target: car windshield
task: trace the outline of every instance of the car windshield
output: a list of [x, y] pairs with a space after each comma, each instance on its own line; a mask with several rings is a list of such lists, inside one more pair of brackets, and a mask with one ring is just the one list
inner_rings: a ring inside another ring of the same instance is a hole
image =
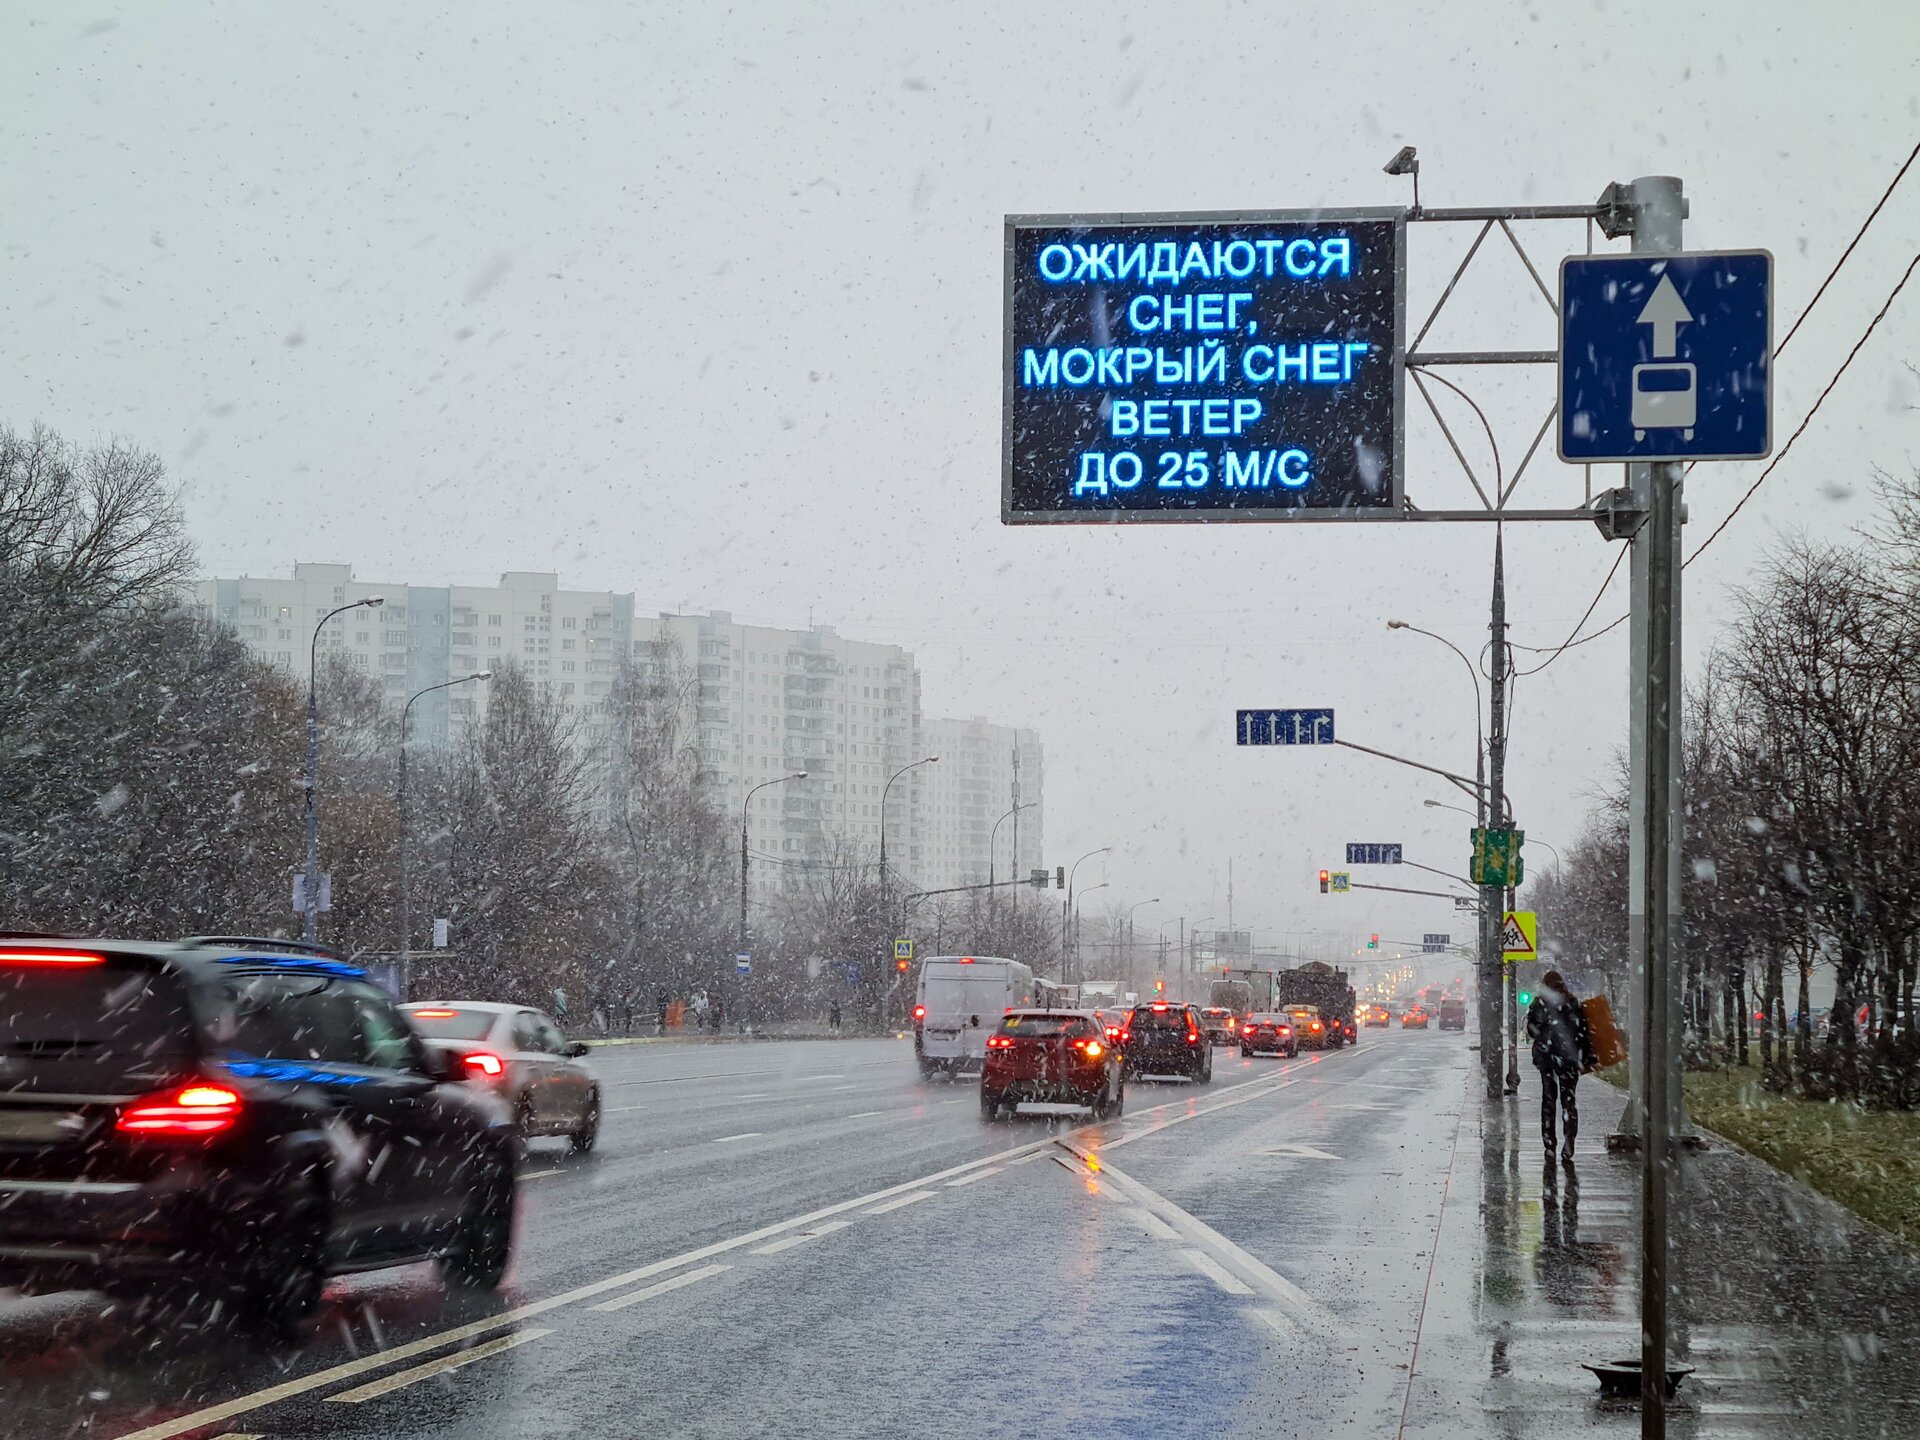
[[1046, 0], [5, 0], [0, 9], [0, 1409], [8, 1436], [495, 1440], [508, 1435], [1406, 1435], [1570, 1430], [1920, 1437], [1920, 0]]
[[415, 1030], [428, 1039], [475, 1041], [483, 1039], [491, 1032], [498, 1018], [497, 1012], [429, 1006], [408, 1009], [405, 1014]]

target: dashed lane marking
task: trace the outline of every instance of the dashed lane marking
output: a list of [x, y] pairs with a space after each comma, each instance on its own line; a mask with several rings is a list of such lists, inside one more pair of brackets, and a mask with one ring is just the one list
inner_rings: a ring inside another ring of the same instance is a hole
[[631, 1106], [613, 1107], [603, 1111], [603, 1114], [610, 1114], [629, 1113], [639, 1111], [647, 1107], [636, 1105]]
[[659, 1295], [680, 1289], [729, 1270], [732, 1266], [725, 1264], [711, 1264], [692, 1271], [684, 1272], [669, 1279], [591, 1307], [594, 1311], [605, 1312], [616, 1311]]
[[753, 1249], [750, 1253], [761, 1256], [776, 1254], [849, 1227], [852, 1222], [844, 1220], [825, 1222], [807, 1231], [787, 1236], [763, 1246]]
[[523, 1181], [547, 1177], [563, 1173], [562, 1168], [552, 1168], [544, 1170], [522, 1173], [518, 1178]]
[[891, 1113], [883, 1110], [874, 1110], [872, 1111], [858, 1112], [839, 1118], [851, 1120], [849, 1119], [867, 1118], [884, 1114]]
[[460, 1368], [552, 1333], [549, 1328], [530, 1327], [382, 1378], [336, 1395], [326, 1397], [328, 1403], [357, 1404], [380, 1397], [440, 1374]]
[[730, 1143], [750, 1138], [759, 1138], [763, 1132], [741, 1132], [743, 1133], [722, 1137], [716, 1137], [712, 1143]]
[[870, 1216], [885, 1214], [934, 1197], [934, 1191], [923, 1190], [897, 1197], [880, 1205], [867, 1209], [863, 1213]]
[[947, 1182], [947, 1188], [953, 1188], [960, 1187], [1002, 1172], [1002, 1166], [991, 1166]]
[[1254, 1293], [1251, 1288], [1225, 1270], [1203, 1252], [1193, 1249], [1184, 1249], [1181, 1254], [1194, 1268], [1211, 1280], [1226, 1293], [1236, 1295], [1250, 1295]]

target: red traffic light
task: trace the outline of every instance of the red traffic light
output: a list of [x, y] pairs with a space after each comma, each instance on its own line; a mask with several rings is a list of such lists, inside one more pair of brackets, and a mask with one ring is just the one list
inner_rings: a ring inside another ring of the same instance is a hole
[[1318, 873], [1319, 888], [1321, 893], [1325, 894], [1329, 892], [1330, 879], [1330, 872], [1326, 869], [1321, 869]]
[[909, 970], [911, 962], [905, 959], [896, 960], [896, 968], [898, 972], [905, 973]]

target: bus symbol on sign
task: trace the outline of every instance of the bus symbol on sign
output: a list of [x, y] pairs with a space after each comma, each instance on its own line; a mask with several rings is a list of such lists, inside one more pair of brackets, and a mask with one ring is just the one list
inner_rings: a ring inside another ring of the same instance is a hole
[[1237, 744], [1243, 746], [1277, 746], [1335, 744], [1333, 709], [1244, 709], [1237, 711]]

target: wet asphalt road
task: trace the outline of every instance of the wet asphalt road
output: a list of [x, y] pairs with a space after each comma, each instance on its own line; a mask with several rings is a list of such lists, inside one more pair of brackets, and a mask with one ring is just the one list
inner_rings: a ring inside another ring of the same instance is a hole
[[1468, 1051], [1459, 1035], [1368, 1031], [1357, 1049], [1282, 1062], [1218, 1050], [1212, 1085], [1132, 1083], [1123, 1120], [982, 1124], [972, 1084], [919, 1081], [907, 1043], [883, 1040], [621, 1047], [597, 1054], [607, 1113], [599, 1150], [575, 1159], [559, 1141], [537, 1143], [524, 1170], [520, 1240], [508, 1286], [486, 1302], [447, 1295], [428, 1265], [337, 1281], [310, 1341], [295, 1354], [260, 1352], [224, 1334], [145, 1330], [93, 1295], [0, 1301], [8, 1436], [494, 1437], [672, 1435], [1392, 1434], [1398, 1422], [1444, 1188], [1457, 1151]]

